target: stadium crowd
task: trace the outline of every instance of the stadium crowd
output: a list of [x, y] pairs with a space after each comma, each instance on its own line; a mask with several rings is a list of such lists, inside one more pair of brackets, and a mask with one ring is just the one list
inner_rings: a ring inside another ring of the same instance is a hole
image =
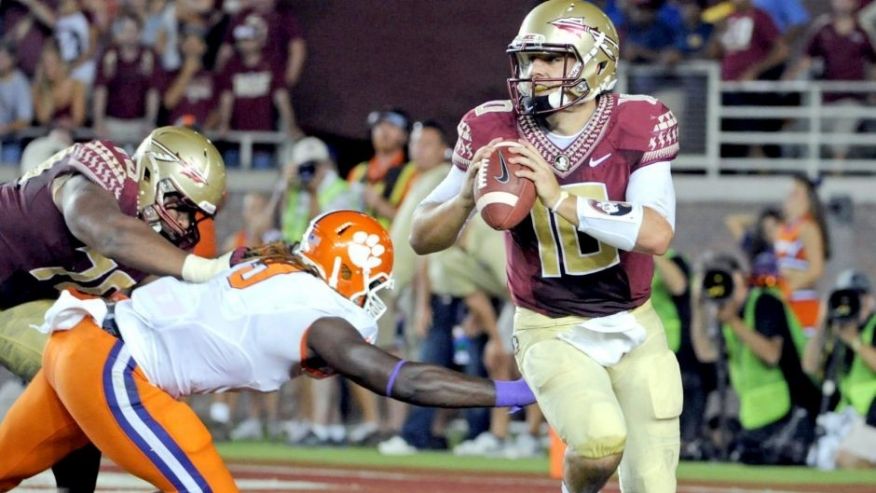
[[[453, 248], [437, 254], [417, 256], [408, 243], [415, 208], [447, 174], [454, 136], [427, 116], [415, 123], [402, 108], [377, 108], [367, 118], [374, 155], [347, 170], [323, 140], [305, 134], [295, 115], [292, 89], [303, 76], [307, 46], [290, 0], [11, 0], [0, 3], [0, 134], [2, 163], [30, 169], [77, 139], [99, 137], [130, 146], [157, 125], [174, 124], [202, 128], [215, 137], [228, 167], [240, 167], [241, 155], [235, 142], [222, 143], [230, 131], [283, 132], [292, 144], [257, 143], [253, 149], [252, 168], [278, 170], [277, 186], [270, 195], [251, 191], [243, 200], [242, 221], [220, 250], [258, 246], [280, 239], [296, 243], [313, 217], [336, 209], [367, 211], [389, 229], [396, 247], [395, 290], [388, 296], [377, 345], [401, 357], [462, 369], [475, 375], [507, 380], [517, 376], [510, 336], [513, 308], [507, 293], [503, 237], [474, 216]], [[857, 300], [854, 317], [837, 311], [852, 304], [815, 291], [830, 256], [830, 241], [815, 183], [799, 176], [781, 208], [754, 217], [728, 216], [728, 227], [739, 239], [744, 256], [721, 254], [697, 260], [675, 251], [657, 259], [652, 298], [682, 369], [685, 403], [682, 419], [682, 458], [847, 467], [876, 465], [876, 386], [876, 305], [868, 276], [856, 271], [842, 274], [831, 291]], [[829, 9], [814, 19], [798, 0], [597, 0], [620, 31], [625, 62], [671, 66], [690, 59], [718, 59], [724, 81], [815, 79], [838, 81], [873, 81], [876, 1], [832, 0]], [[502, 410], [467, 410], [462, 417], [430, 408], [407, 407], [337, 379], [293, 381], [294, 390], [245, 395], [246, 406], [239, 406], [235, 394], [224, 394], [201, 408], [219, 437], [233, 440], [270, 438], [306, 445], [371, 444], [387, 455], [453, 447], [454, 453], [519, 458], [544, 453], [547, 430], [535, 405], [525, 411], [525, 421]], [[722, 149], [723, 155], [779, 156], [777, 148], [750, 146]], [[729, 105], [776, 104], [772, 95], [727, 95]], [[867, 95], [829, 93], [825, 105], [868, 104]], [[644, 76], [631, 81], [637, 93], [659, 91], [659, 82]], [[830, 125], [836, 131], [852, 132], [863, 122], [847, 118]], [[838, 144], [829, 149], [832, 158], [848, 158], [850, 147]], [[786, 122], [763, 120], [762, 130], [779, 131]], [[823, 380], [835, 381], [839, 391], [822, 394]], [[739, 413], [727, 413], [732, 392], [738, 396]], [[35, 125], [46, 130], [45, 136], [27, 132]], [[722, 272], [731, 283], [715, 281]], [[460, 421], [465, 435], [454, 434]], [[727, 120], [728, 130], [741, 121]]]

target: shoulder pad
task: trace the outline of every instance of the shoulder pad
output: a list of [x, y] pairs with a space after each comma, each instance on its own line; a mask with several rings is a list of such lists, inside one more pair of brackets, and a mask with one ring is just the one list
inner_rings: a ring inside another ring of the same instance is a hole
[[469, 111], [463, 116], [457, 128], [458, 138], [453, 152], [452, 161], [454, 165], [466, 171], [476, 151], [497, 137], [509, 139], [515, 139], [519, 137], [517, 129], [517, 117], [510, 100], [495, 100], [484, 103]]
[[618, 98], [617, 117], [619, 128], [618, 147], [627, 150], [640, 151], [644, 153], [639, 164], [641, 166], [660, 161], [670, 161], [676, 157], [679, 151], [678, 136], [678, 123], [671, 110], [660, 101], [650, 96], [621, 94]]

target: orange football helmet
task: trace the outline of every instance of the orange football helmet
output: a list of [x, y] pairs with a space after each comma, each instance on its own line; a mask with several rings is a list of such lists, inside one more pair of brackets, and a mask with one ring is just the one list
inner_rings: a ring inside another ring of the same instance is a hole
[[393, 287], [392, 271], [394, 259], [392, 240], [384, 227], [375, 219], [361, 212], [345, 210], [326, 213], [314, 218], [309, 225], [298, 248], [298, 253], [309, 263], [315, 267], [330, 286], [344, 296], [363, 308], [376, 320], [385, 312], [386, 306], [377, 295], [378, 290]]

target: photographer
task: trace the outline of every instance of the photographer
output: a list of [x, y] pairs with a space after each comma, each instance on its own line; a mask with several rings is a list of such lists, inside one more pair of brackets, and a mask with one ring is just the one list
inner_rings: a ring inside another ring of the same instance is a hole
[[335, 164], [332, 160], [327, 146], [320, 139], [308, 136], [282, 152], [283, 180], [279, 183], [271, 202], [270, 210], [279, 210], [283, 239], [290, 242], [296, 242], [300, 240], [311, 219], [324, 212], [343, 209], [356, 209], [355, 205], [349, 193], [349, 186], [337, 173]]
[[716, 303], [716, 318], [721, 323], [731, 384], [740, 399], [740, 420], [744, 429], [730, 457], [748, 463], [771, 464], [787, 464], [802, 463], [814, 434], [814, 419], [819, 409], [820, 392], [803, 371], [799, 360], [806, 340], [799, 323], [777, 289], [778, 268], [773, 254], [765, 253], [755, 258], [751, 273], [748, 277], [736, 259], [729, 256], [718, 257], [709, 264], [703, 282], [703, 296]]
[[[824, 438], [820, 439], [815, 459], [818, 466], [825, 468], [876, 467], [876, 375], [876, 301], [872, 295], [870, 281], [863, 273], [851, 270], [839, 274], [835, 288], [827, 302], [827, 330], [819, 331], [807, 344], [803, 363], [805, 371], [825, 382], [826, 394], [835, 398], [824, 402], [823, 412], [836, 406], [837, 413], [829, 413], [819, 420]], [[838, 387], [839, 395], [832, 395]]]

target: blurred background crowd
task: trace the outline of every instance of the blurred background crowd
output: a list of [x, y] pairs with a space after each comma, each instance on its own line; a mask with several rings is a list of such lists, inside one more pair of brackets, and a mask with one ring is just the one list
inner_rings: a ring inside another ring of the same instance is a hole
[[[446, 175], [458, 117], [487, 99], [503, 99], [508, 70], [503, 50], [534, 1], [367, 2], [284, 0], [4, 0], [0, 8], [0, 159], [12, 178], [75, 141], [104, 137], [128, 149], [159, 124], [187, 125], [203, 130], [219, 145], [231, 174], [229, 199], [217, 222], [211, 253], [278, 240], [297, 241], [313, 216], [335, 209], [359, 209], [376, 216], [391, 232], [396, 248], [395, 283], [377, 343], [399, 355], [501, 379], [516, 378], [502, 236], [474, 217], [454, 248], [427, 257], [417, 256], [407, 243], [414, 208]], [[683, 154], [677, 173], [737, 175], [788, 173], [783, 191], [767, 187], [754, 203], [680, 207], [678, 248], [657, 260], [652, 297], [681, 365], [686, 395], [682, 423], [683, 459], [869, 468], [876, 463], [876, 306], [868, 273], [874, 266], [866, 229], [847, 196], [825, 200], [820, 177], [875, 172], [876, 143], [866, 140], [875, 125], [876, 2], [869, 0], [597, 0], [621, 32], [625, 91], [659, 96], [679, 115]], [[503, 411], [475, 410], [462, 413], [404, 406], [337, 379], [299, 379], [277, 394], [228, 394], [195, 402], [221, 440], [268, 439], [308, 445], [368, 444], [389, 455], [450, 448], [457, 454], [520, 458], [545, 453], [549, 439], [537, 407], [511, 417]], [[7, 377], [0, 400], [15, 392]]]

